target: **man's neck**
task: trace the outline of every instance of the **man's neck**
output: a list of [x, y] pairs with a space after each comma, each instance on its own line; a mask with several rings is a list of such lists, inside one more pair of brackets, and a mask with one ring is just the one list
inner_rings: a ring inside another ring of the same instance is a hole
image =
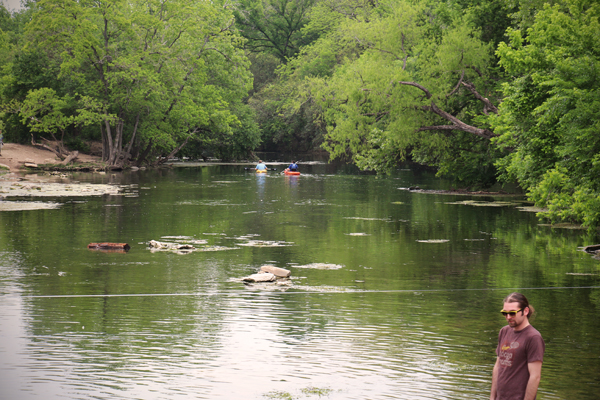
[[530, 326], [530, 324], [528, 320], [525, 320], [523, 323], [518, 326], [517, 326], [512, 329], [516, 332], [519, 332], [523, 330], [529, 326]]

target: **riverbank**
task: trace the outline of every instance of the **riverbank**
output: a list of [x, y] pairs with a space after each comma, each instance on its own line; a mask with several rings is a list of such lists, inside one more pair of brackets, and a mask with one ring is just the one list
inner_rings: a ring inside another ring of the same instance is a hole
[[[1, 147], [0, 160], [0, 172], [5, 171], [15, 174], [26, 171], [30, 168], [25, 165], [37, 165], [60, 164], [61, 161], [53, 152], [29, 145], [10, 143], [6, 143]], [[102, 168], [102, 162], [101, 157], [87, 154], [79, 153], [77, 157], [73, 162], [74, 165], [83, 164]]]
[[[20, 198], [40, 198], [84, 196], [118, 195], [122, 191], [118, 186], [105, 184], [84, 184], [77, 182], [72, 182], [69, 175], [62, 172], [52, 172], [30, 173], [38, 169], [34, 166], [54, 166], [67, 167], [60, 165], [61, 161], [53, 152], [28, 145], [9, 143], [3, 145], [0, 157], [0, 211], [7, 211], [55, 208], [58, 204], [45, 201], [11, 201], [7, 199]], [[76, 159], [69, 166], [76, 169], [84, 167], [104, 173], [101, 157], [80, 153]]]

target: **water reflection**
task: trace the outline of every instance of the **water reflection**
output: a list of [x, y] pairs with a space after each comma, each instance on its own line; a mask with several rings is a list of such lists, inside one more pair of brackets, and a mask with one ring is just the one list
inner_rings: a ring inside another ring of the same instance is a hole
[[[256, 176], [235, 167], [180, 169], [111, 177], [120, 185], [135, 183], [136, 197], [89, 198], [85, 203], [65, 203], [60, 209], [0, 213], [0, 398], [140, 398], [259, 399], [270, 393], [286, 393], [299, 399], [319, 397], [306, 388], [327, 389], [329, 399], [487, 399], [498, 331], [505, 323], [498, 311], [502, 297], [514, 289], [522, 287], [540, 314], [533, 323], [548, 343], [539, 399], [595, 399], [600, 389], [600, 288], [600, 268], [597, 261], [576, 249], [590, 238], [578, 232], [559, 232], [538, 226], [534, 216], [510, 207], [477, 207], [458, 203], [449, 196], [414, 193], [397, 189], [417, 183], [422, 187], [436, 185], [436, 179], [403, 171], [392, 177], [337, 175], [306, 165], [302, 177]], [[292, 270], [292, 286], [283, 291], [243, 285], [237, 278], [251, 274], [267, 263]], [[189, 241], [205, 250], [184, 254], [150, 251], [146, 244], [151, 240]], [[86, 244], [101, 241], [127, 242], [133, 248], [126, 254], [88, 252]], [[567, 318], [566, 310], [577, 310], [575, 318]]]
[[[27, 369], [28, 377], [20, 388], [33, 387], [61, 397], [97, 396], [102, 398], [139, 396], [141, 392], [156, 397], [172, 398], [193, 393], [198, 398], [259, 398], [268, 391], [283, 391], [296, 394], [308, 386], [332, 389], [329, 398], [340, 399], [387, 398], [485, 398], [493, 356], [490, 347], [502, 322], [492, 322], [482, 299], [497, 300], [501, 294], [486, 292], [453, 294], [443, 291], [420, 293], [294, 293], [264, 294], [236, 293], [208, 295], [26, 299], [24, 304], [3, 304], [3, 310], [15, 311], [24, 306], [26, 315], [32, 311], [54, 317], [51, 322], [35, 316], [23, 337], [36, 337], [4, 351], [13, 357], [4, 360], [9, 371]], [[542, 389], [543, 398], [570, 398], [551, 380], [564, 374], [562, 363], [576, 358], [591, 361], [599, 349], [597, 344], [587, 342], [584, 349], [572, 349], [568, 356], [557, 354], [564, 345], [559, 335], [554, 337], [544, 319], [535, 323], [546, 335], [549, 346]], [[586, 398], [590, 392], [570, 386], [564, 390], [577, 398]], [[594, 386], [598, 382], [591, 370], [583, 376]], [[456, 307], [460, 296], [475, 307]], [[471, 326], [466, 321], [489, 322]], [[562, 291], [555, 291], [553, 295], [570, 295]], [[15, 389], [12, 381], [5, 389]], [[571, 338], [568, 348], [578, 340]], [[548, 384], [556, 389], [549, 392]]]

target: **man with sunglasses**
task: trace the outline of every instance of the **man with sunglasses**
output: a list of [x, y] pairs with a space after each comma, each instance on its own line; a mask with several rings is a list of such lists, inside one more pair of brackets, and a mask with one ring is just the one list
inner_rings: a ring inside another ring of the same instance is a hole
[[540, 333], [530, 325], [529, 320], [534, 311], [524, 294], [514, 292], [507, 296], [504, 300], [504, 306], [501, 312], [509, 324], [500, 330], [497, 351], [497, 358], [493, 372], [490, 400], [535, 400], [540, 380], [545, 344]]

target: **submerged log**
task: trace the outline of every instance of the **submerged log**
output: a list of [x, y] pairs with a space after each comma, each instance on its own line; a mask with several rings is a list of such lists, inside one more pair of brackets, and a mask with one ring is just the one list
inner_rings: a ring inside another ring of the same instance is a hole
[[590, 245], [583, 248], [583, 249], [585, 252], [594, 254], [599, 252], [600, 250], [600, 244], [595, 244], [597, 245]]
[[124, 254], [128, 252], [129, 250], [122, 249], [116, 248], [91, 248], [93, 249], [88, 249], [95, 252], [106, 253], [119, 253]]
[[127, 243], [119, 243], [104, 242], [100, 243], [91, 243], [87, 245], [88, 249], [107, 250], [123, 250], [127, 251], [131, 248], [130, 247]]

